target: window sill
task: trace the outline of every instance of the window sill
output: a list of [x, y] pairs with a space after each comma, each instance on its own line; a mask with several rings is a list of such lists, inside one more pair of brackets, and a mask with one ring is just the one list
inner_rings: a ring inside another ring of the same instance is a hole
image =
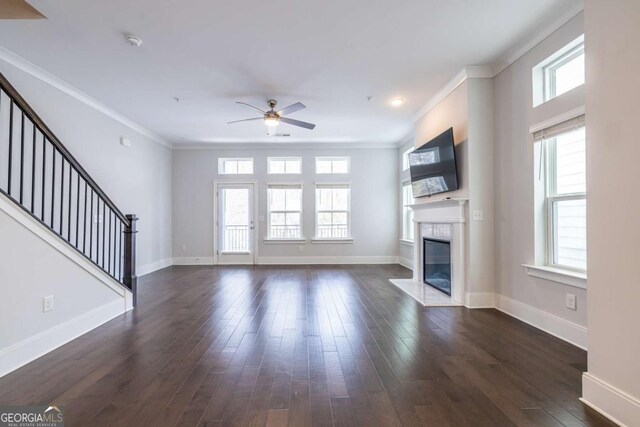
[[355, 241], [354, 240], [353, 238], [314, 238], [310, 241], [315, 244], [317, 243], [324, 244], [351, 244]]
[[526, 269], [527, 274], [531, 276], [579, 288], [583, 289], [587, 289], [587, 274], [553, 267], [522, 264]]
[[414, 246], [414, 241], [405, 239], [400, 239], [400, 244], [412, 247]]
[[266, 244], [293, 244], [306, 243], [307, 240], [305, 238], [291, 239], [280, 239], [266, 238], [262, 241]]

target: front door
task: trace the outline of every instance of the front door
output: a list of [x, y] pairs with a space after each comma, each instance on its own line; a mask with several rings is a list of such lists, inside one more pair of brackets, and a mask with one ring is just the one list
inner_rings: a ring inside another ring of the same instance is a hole
[[216, 189], [217, 205], [216, 229], [218, 264], [254, 264], [254, 212], [253, 199], [254, 185], [250, 183], [246, 184], [218, 184]]

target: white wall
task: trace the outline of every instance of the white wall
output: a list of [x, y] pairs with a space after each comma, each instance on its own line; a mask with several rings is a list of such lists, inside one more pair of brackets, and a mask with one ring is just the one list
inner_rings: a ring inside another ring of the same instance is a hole
[[[217, 158], [222, 157], [254, 157], [254, 175], [247, 179], [258, 180], [258, 215], [266, 217], [266, 186], [268, 182], [278, 183], [291, 182], [303, 184], [303, 235], [308, 241], [304, 244], [266, 244], [262, 241], [266, 235], [266, 221], [258, 221], [258, 262], [289, 261], [293, 262], [328, 257], [344, 262], [388, 262], [396, 260], [398, 243], [398, 180], [397, 148], [363, 148], [351, 149], [285, 148], [260, 147], [247, 149], [195, 149], [173, 150], [173, 256], [188, 262], [195, 262], [194, 258], [204, 258], [209, 263], [214, 251], [214, 214], [213, 210], [214, 190], [214, 180], [230, 180], [242, 178], [217, 174]], [[351, 182], [351, 227], [354, 240], [352, 244], [311, 243], [310, 239], [314, 236], [315, 212], [315, 193], [314, 186], [315, 182]], [[351, 173], [347, 175], [315, 175], [315, 156], [351, 156]], [[303, 175], [267, 175], [267, 156], [293, 156], [302, 157]]]
[[[495, 288], [494, 256], [493, 169], [493, 145], [494, 141], [493, 116], [493, 79], [468, 78], [415, 123], [415, 146], [419, 147], [447, 129], [453, 126], [460, 189], [456, 191], [436, 196], [432, 199], [440, 200], [445, 197], [469, 199], [465, 229], [467, 283], [465, 304], [471, 307], [484, 306], [493, 306], [493, 295]], [[480, 221], [473, 221], [468, 213], [474, 210], [482, 211], [484, 219]], [[429, 203], [431, 198], [418, 198], [415, 203]]]
[[[447, 193], [441, 197], [464, 198], [469, 198], [468, 151], [468, 85], [466, 80], [435, 106], [416, 121], [414, 129], [414, 143], [416, 147], [420, 147], [453, 126], [459, 184], [459, 190]], [[429, 198], [423, 197], [416, 200], [416, 203], [427, 202]], [[439, 194], [433, 198], [440, 198]]]
[[[53, 236], [53, 244], [58, 243], [58, 249], [31, 230], [41, 230], [41, 236], [50, 236], [49, 231], [26, 215], [5, 196], [0, 195], [0, 290], [4, 303], [0, 312], [0, 376], [32, 360], [125, 311], [129, 292], [119, 285], [109, 281], [110, 286], [82, 267], [70, 257], [83, 258], [67, 245]], [[44, 296], [54, 296], [53, 311], [43, 312], [43, 300]], [[84, 265], [91, 265], [85, 260]]]
[[[468, 269], [467, 292], [473, 294], [492, 294], [495, 289], [494, 248], [494, 209], [493, 156], [494, 135], [493, 118], [493, 79], [487, 79], [469, 78], [467, 82], [468, 98], [467, 102], [468, 112], [468, 142], [466, 168], [469, 201], [468, 210]], [[470, 212], [479, 211], [482, 215], [483, 220], [474, 220]], [[492, 297], [485, 298], [479, 305], [492, 305]]]
[[595, 0], [586, 0], [585, 5], [585, 20], [586, 58], [587, 172], [588, 280], [588, 330], [589, 336], [588, 371], [583, 380], [583, 395], [585, 400], [622, 423], [631, 426], [640, 425], [640, 272], [638, 266], [640, 234], [638, 185], [640, 181], [638, 123], [640, 115], [640, 54], [636, 41], [640, 39], [640, 2], [633, 0], [617, 1], [613, 4]]
[[[528, 276], [521, 264], [535, 264], [534, 217], [534, 184], [537, 170], [534, 166], [535, 150], [529, 130], [530, 126], [584, 104], [584, 89], [579, 87], [536, 108], [532, 107], [532, 68], [583, 33], [583, 15], [579, 14], [495, 77], [494, 82], [495, 143], [494, 150], [495, 234], [495, 260], [497, 292], [513, 301], [527, 305], [518, 307], [544, 317], [538, 310], [583, 327], [586, 326], [586, 292], [582, 289]], [[565, 293], [571, 293], [577, 295], [577, 311], [570, 310], [565, 307]]]
[[[138, 239], [137, 263], [139, 274], [164, 265], [164, 261], [171, 258], [171, 150], [42, 81], [4, 61], [0, 60], [0, 70], [80, 163], [124, 214], [135, 213], [140, 217]], [[132, 146], [127, 148], [119, 144], [120, 136], [131, 139]]]

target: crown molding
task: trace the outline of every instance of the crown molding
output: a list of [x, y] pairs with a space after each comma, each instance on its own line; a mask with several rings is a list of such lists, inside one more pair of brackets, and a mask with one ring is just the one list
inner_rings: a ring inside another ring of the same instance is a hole
[[227, 150], [244, 150], [267, 149], [296, 149], [301, 150], [320, 149], [398, 149], [397, 142], [383, 142], [379, 143], [359, 142], [332, 142], [328, 143], [316, 142], [291, 142], [287, 143], [257, 142], [203, 142], [201, 143], [182, 143], [174, 144], [172, 148], [175, 150], [200, 150], [204, 149]]
[[584, 6], [582, 2], [578, 2], [564, 13], [557, 15], [555, 19], [551, 20], [534, 34], [526, 38], [525, 41], [519, 43], [510, 48], [507, 52], [496, 61], [490, 65], [468, 66], [465, 67], [457, 73], [446, 83], [414, 114], [413, 119], [414, 123], [421, 119], [424, 115], [430, 111], [450, 94], [459, 86], [469, 78], [493, 78], [565, 24], [583, 11]]
[[436, 106], [469, 78], [493, 78], [495, 74], [490, 66], [466, 66], [461, 70], [451, 79], [432, 97], [423, 106], [413, 117], [413, 122], [415, 123]]
[[157, 134], [116, 111], [75, 87], [6, 48], [0, 45], [0, 60], [1, 60], [28, 74], [72, 97], [80, 102], [113, 119], [135, 131], [168, 148], [173, 148], [173, 144], [168, 141]]

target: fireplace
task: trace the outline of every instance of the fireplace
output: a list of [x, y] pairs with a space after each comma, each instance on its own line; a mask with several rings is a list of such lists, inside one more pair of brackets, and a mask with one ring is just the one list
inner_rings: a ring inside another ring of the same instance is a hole
[[451, 241], [423, 237], [423, 282], [428, 285], [450, 296], [451, 296]]
[[412, 279], [390, 279], [391, 283], [410, 295], [425, 306], [457, 306], [464, 305], [466, 296], [466, 251], [465, 247], [467, 206], [468, 200], [462, 198], [437, 200], [430, 199], [411, 205], [414, 215], [414, 225], [413, 258], [410, 264], [413, 270]]

